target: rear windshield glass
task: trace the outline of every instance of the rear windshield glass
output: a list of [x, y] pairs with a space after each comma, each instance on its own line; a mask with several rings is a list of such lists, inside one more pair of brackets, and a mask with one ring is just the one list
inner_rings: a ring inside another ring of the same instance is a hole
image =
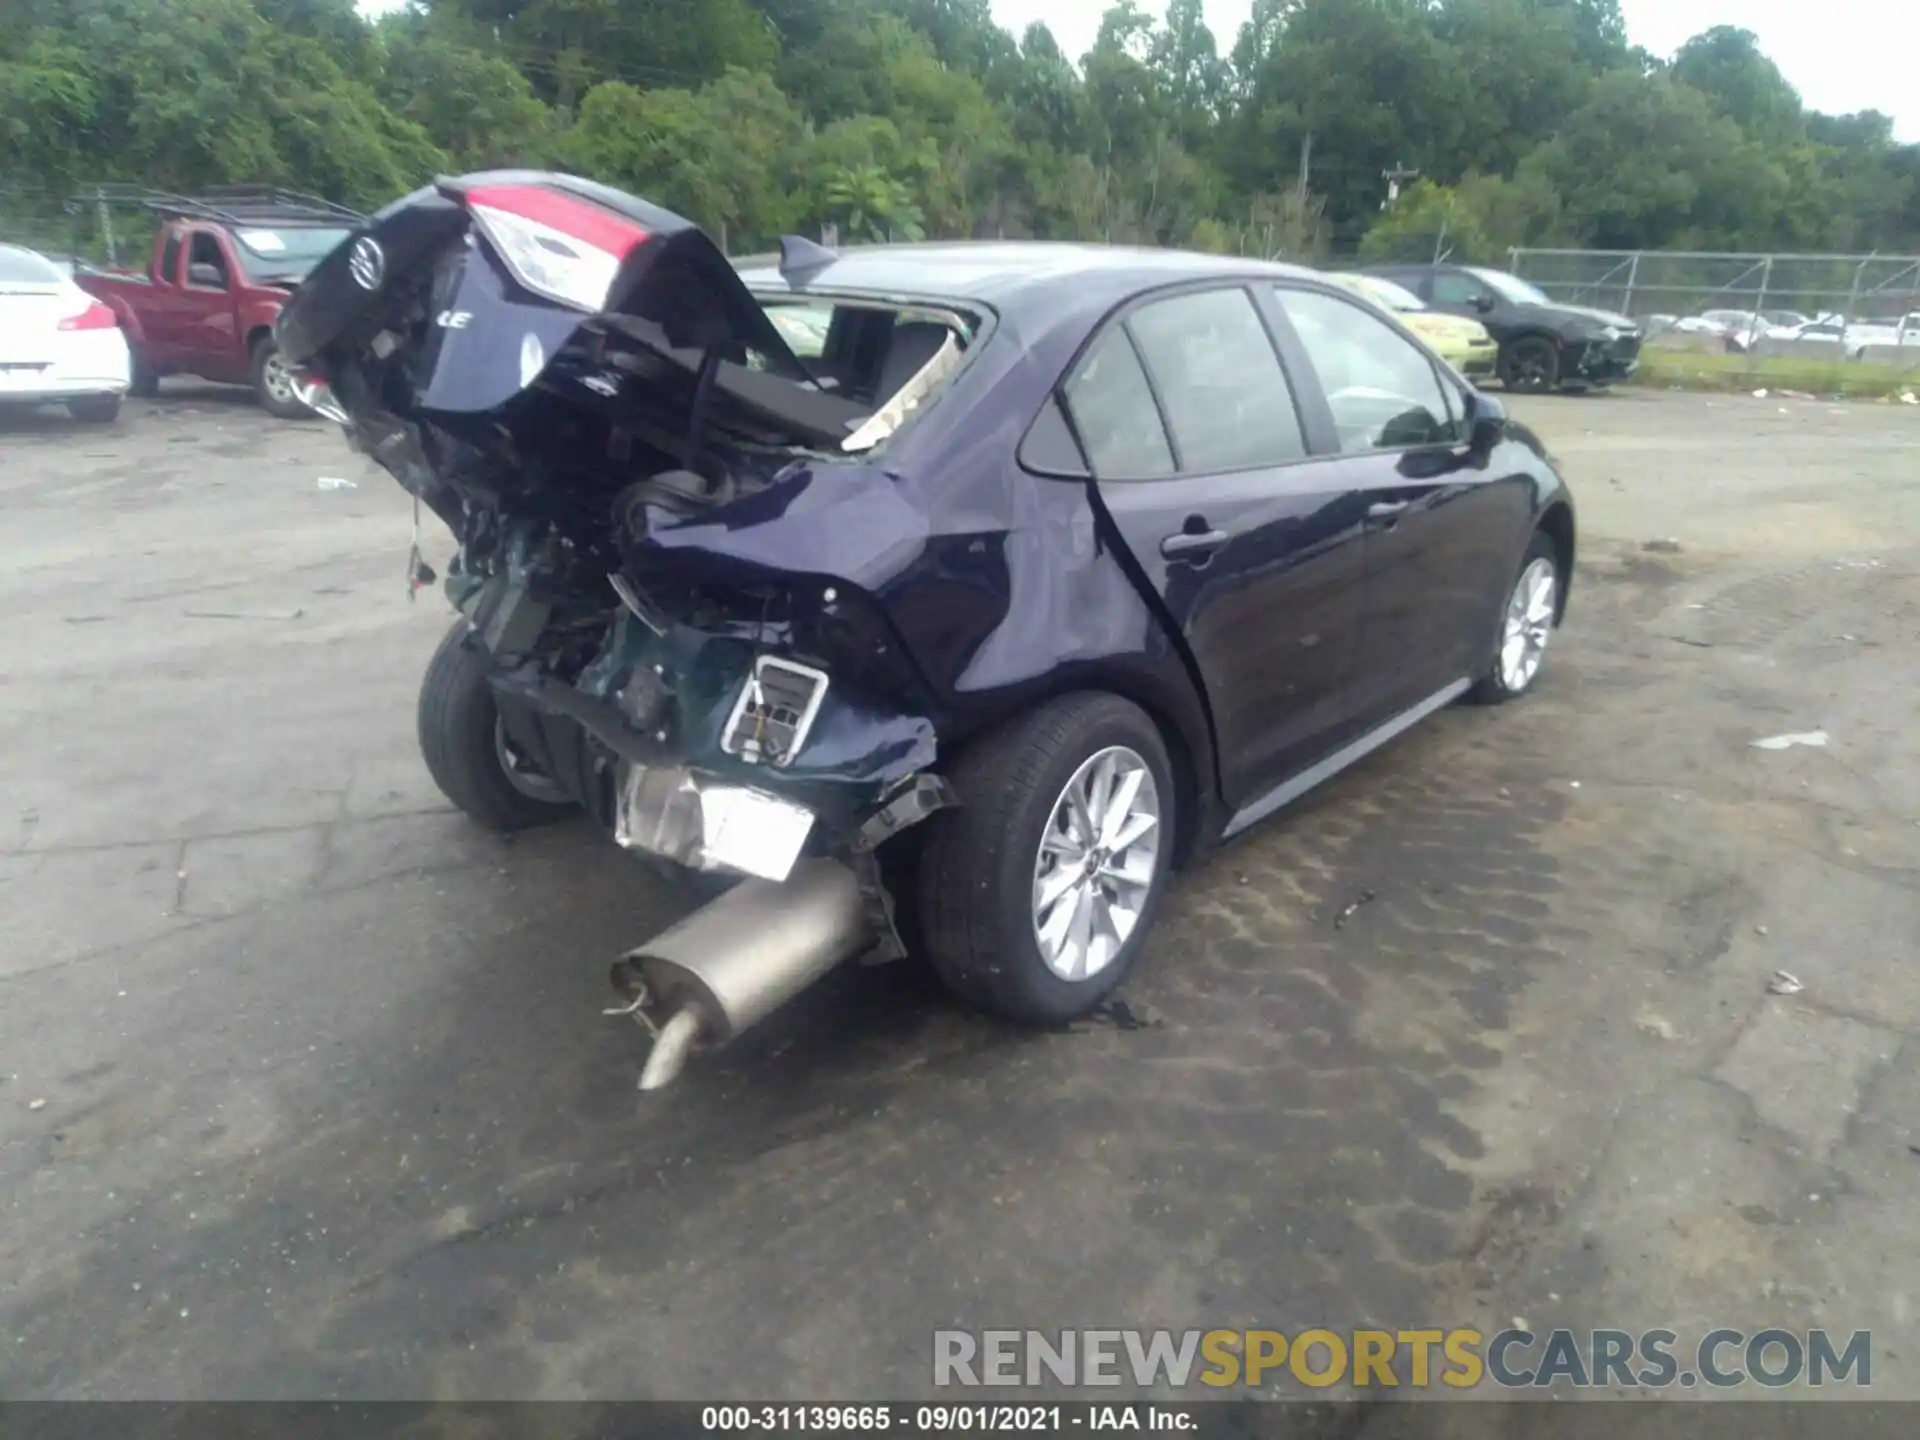
[[349, 229], [301, 226], [284, 228], [252, 227], [238, 229], [233, 232], [242, 264], [251, 278], [302, 277], [352, 233]]
[[0, 283], [44, 285], [61, 283], [63, 276], [56, 267], [38, 255], [15, 247], [0, 246]]

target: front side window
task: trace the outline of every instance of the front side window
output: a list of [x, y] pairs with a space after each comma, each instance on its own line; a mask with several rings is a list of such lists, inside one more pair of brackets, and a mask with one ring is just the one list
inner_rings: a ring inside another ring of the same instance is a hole
[[1469, 275], [1457, 272], [1443, 272], [1434, 276], [1432, 284], [1433, 297], [1436, 304], [1472, 305], [1489, 292], [1486, 287]]
[[1298, 415], [1276, 352], [1249, 294], [1238, 287], [1173, 297], [1141, 307], [1127, 319], [1163, 403], [1181, 471], [1191, 473], [1214, 473], [1288, 463], [1305, 457], [1306, 448]]
[[1097, 479], [1161, 479], [1174, 473], [1174, 461], [1151, 388], [1124, 325], [1111, 325], [1099, 339], [1066, 389], [1067, 404]]
[[192, 233], [189, 249], [189, 283], [197, 287], [219, 289], [227, 289], [228, 283], [227, 266], [217, 241], [212, 234], [202, 231]]
[[1379, 316], [1348, 300], [1319, 292], [1280, 288], [1277, 295], [1320, 379], [1339, 434], [1343, 454], [1455, 442], [1460, 427], [1439, 376], [1427, 355]]
[[1549, 304], [1553, 303], [1545, 293], [1529, 282], [1508, 272], [1476, 268], [1469, 272], [1511, 303], [1520, 304]]

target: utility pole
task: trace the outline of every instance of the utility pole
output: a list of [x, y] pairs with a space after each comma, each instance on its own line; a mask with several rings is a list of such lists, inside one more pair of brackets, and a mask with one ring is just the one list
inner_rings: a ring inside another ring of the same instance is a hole
[[1416, 169], [1405, 168], [1397, 163], [1394, 167], [1381, 172], [1388, 185], [1387, 197], [1381, 208], [1389, 209], [1398, 199], [1402, 182], [1418, 178], [1420, 171]]
[[109, 208], [103, 190], [96, 190], [96, 212], [99, 225], [104, 238], [109, 266], [117, 266], [117, 248], [112, 226]]
[[1297, 188], [1299, 196], [1304, 200], [1309, 189], [1311, 156], [1313, 141], [1313, 132], [1307, 132], [1303, 137], [1300, 148], [1299, 169]]

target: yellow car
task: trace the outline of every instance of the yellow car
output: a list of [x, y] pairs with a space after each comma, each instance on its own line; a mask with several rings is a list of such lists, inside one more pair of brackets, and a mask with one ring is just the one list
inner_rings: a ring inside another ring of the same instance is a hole
[[1346, 272], [1332, 272], [1327, 278], [1387, 309], [1463, 375], [1472, 378], [1489, 377], [1495, 373], [1498, 346], [1487, 330], [1477, 321], [1429, 309], [1415, 294], [1394, 282], [1380, 277]]

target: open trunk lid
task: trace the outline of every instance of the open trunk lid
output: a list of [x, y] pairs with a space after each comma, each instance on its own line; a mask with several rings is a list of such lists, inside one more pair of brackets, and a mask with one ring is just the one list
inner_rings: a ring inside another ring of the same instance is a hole
[[[282, 349], [296, 365], [311, 365], [337, 342], [411, 349], [414, 399], [425, 410], [456, 416], [493, 410], [539, 382], [612, 399], [633, 384], [648, 385], [678, 418], [679, 437], [691, 445], [702, 425], [734, 423], [765, 438], [824, 448], [839, 446], [872, 412], [819, 386], [711, 238], [683, 216], [589, 180], [543, 172], [501, 171], [444, 179], [383, 209], [322, 262], [292, 296], [277, 325]], [[393, 333], [396, 311], [413, 314], [414, 334]]]

